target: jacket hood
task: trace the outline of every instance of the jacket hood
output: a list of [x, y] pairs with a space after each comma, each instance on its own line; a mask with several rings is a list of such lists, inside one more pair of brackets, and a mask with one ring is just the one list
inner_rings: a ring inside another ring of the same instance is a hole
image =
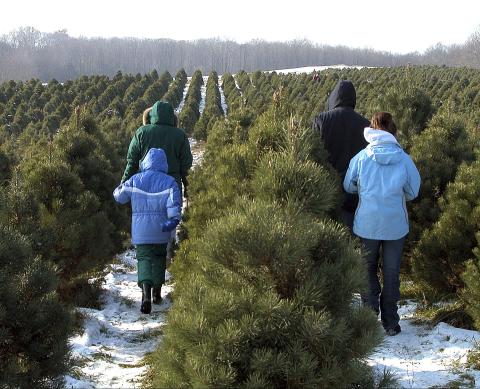
[[355, 108], [356, 102], [356, 91], [354, 86], [352, 82], [347, 80], [343, 80], [338, 82], [334, 89], [331, 93], [328, 99], [328, 109], [331, 110], [338, 107], [348, 107]]
[[140, 165], [141, 171], [145, 171], [150, 170], [166, 173], [168, 172], [168, 165], [166, 155], [163, 149], [157, 148], [151, 148], [145, 157], [142, 161]]
[[150, 124], [153, 124], [174, 126], [174, 112], [173, 107], [169, 102], [157, 101], [153, 106], [150, 112], [149, 111]]
[[367, 156], [380, 164], [385, 165], [394, 164], [398, 162], [402, 159], [403, 150], [393, 135], [388, 132], [368, 127], [364, 129], [364, 136], [369, 144], [366, 149]]

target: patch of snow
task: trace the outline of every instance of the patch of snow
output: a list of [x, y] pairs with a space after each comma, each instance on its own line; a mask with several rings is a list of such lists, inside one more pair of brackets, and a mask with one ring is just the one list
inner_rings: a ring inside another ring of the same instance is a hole
[[204, 82], [202, 86], [201, 87], [201, 99], [199, 105], [199, 110], [200, 114], [202, 114], [205, 107], [206, 99], [206, 85], [208, 80], [208, 76], [203, 76], [203, 80]]
[[187, 78], [187, 82], [186, 84], [183, 92], [183, 96], [181, 101], [179, 105], [175, 110], [176, 115], [177, 114], [180, 113], [183, 108], [185, 101], [186, 96], [190, 85], [191, 80], [191, 76]]
[[221, 100], [221, 104], [225, 117], [227, 114], [227, 105], [223, 89], [221, 86], [222, 82], [222, 76], [219, 76], [218, 90], [219, 90]]
[[469, 350], [475, 347], [480, 338], [480, 332], [456, 328], [441, 322], [432, 329], [424, 325], [416, 325], [411, 322], [417, 305], [410, 300], [405, 305], [399, 307], [400, 323], [403, 331], [394, 337], [386, 336], [384, 342], [369, 358], [369, 364], [373, 366], [381, 373], [386, 369], [394, 373], [400, 384], [404, 388], [425, 388], [437, 385], [442, 387], [446, 386], [448, 382], [461, 379], [460, 375], [466, 373], [475, 380], [476, 385], [480, 385], [480, 371], [465, 368], [466, 357]]
[[238, 90], [242, 98], [243, 98], [243, 92], [240, 88], [237, 80], [234, 76], [234, 79], [236, 87]]
[[275, 70], [268, 71], [269, 73], [274, 71], [277, 73], [281, 73], [286, 74], [293, 73], [297, 74], [306, 73], [312, 73], [314, 70], [318, 71], [322, 71], [328, 69], [343, 69], [348, 68], [359, 69], [366, 68], [370, 68], [372, 67], [362, 66], [353, 66], [341, 64], [337, 65], [333, 65], [327, 66], [322, 65], [318, 66], [311, 66], [285, 69]]
[[141, 380], [147, 369], [142, 360], [146, 353], [154, 351], [161, 337], [161, 329], [165, 323], [165, 314], [170, 306], [169, 295], [173, 289], [172, 285], [167, 284], [162, 287], [162, 305], [152, 305], [152, 312], [149, 316], [140, 313], [141, 290], [137, 284], [137, 276], [135, 255], [134, 251], [128, 251], [118, 257], [120, 264], [111, 265], [111, 271], [105, 278], [101, 309], [81, 308], [76, 309], [85, 317], [83, 334], [71, 338], [69, 343], [72, 349], [72, 356], [77, 359], [80, 370], [80, 378], [66, 377], [66, 388], [91, 388], [102, 387], [133, 388], [140, 387]]

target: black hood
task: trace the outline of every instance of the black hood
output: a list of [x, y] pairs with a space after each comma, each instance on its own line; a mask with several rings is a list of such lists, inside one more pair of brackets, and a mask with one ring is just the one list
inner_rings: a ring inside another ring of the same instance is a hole
[[331, 110], [338, 107], [348, 107], [355, 108], [356, 102], [356, 92], [354, 87], [351, 81], [346, 80], [344, 81], [339, 81], [334, 89], [331, 93], [328, 99], [328, 109]]

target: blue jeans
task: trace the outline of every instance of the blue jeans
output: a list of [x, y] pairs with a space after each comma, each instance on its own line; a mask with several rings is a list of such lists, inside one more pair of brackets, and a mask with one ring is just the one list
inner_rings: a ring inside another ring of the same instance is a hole
[[[369, 286], [367, 294], [362, 296], [362, 300], [364, 304], [370, 307], [378, 314], [380, 311], [382, 324], [385, 330], [392, 329], [398, 324], [399, 319], [397, 303], [400, 297], [400, 281], [399, 279], [401, 259], [403, 254], [403, 248], [406, 237], [396, 240], [374, 240], [361, 238], [362, 243], [365, 250], [364, 256], [367, 264], [368, 280]], [[382, 268], [383, 276], [383, 289], [382, 291], [378, 276], [378, 265], [380, 254], [380, 249], [382, 250], [383, 264]]]

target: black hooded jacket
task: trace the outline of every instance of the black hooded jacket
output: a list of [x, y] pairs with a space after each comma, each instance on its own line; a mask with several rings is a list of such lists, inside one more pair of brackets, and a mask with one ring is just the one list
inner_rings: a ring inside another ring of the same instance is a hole
[[[369, 121], [354, 110], [356, 103], [356, 91], [351, 81], [339, 81], [329, 97], [328, 102], [328, 106], [329, 110], [320, 114], [315, 118], [314, 125], [314, 129], [318, 130], [324, 143], [325, 147], [329, 154], [329, 161], [341, 176], [342, 182], [345, 175], [352, 157], [367, 146], [367, 142], [364, 138], [363, 133], [364, 128], [370, 125]], [[342, 208], [349, 212], [354, 212], [358, 203], [358, 196], [345, 193], [346, 197]]]

